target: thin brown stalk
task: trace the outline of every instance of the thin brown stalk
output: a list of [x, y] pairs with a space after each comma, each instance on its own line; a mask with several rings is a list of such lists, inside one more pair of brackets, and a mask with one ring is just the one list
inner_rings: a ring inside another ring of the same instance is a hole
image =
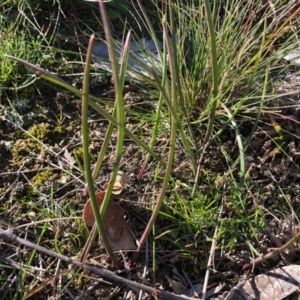
[[[203, 287], [201, 299], [205, 300], [206, 296], [208, 283], [210, 272], [211, 267], [213, 260], [216, 247], [218, 230], [218, 226], [216, 226], [215, 230], [211, 247], [208, 261], [207, 266]], [[218, 219], [220, 220], [223, 210], [223, 201], [222, 199], [221, 207], [219, 213]]]
[[265, 255], [260, 256], [248, 263], [243, 266], [243, 270], [246, 270], [250, 268], [255, 266], [255, 265], [263, 262], [267, 260], [268, 259], [272, 258], [277, 255], [280, 254], [290, 247], [296, 242], [300, 239], [300, 232], [292, 238], [282, 246], [276, 250], [269, 253]]

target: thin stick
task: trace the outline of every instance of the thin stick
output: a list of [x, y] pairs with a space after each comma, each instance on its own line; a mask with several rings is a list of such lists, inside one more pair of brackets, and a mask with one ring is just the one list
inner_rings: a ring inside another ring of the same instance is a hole
[[284, 245], [277, 249], [265, 255], [261, 256], [258, 257], [243, 266], [243, 270], [246, 270], [256, 265], [257, 264], [261, 263], [277, 255], [282, 253], [289, 248], [296, 242], [300, 239], [300, 232], [297, 234], [284, 244]]
[[[202, 294], [201, 299], [204, 300], [205, 300], [206, 296], [207, 289], [210, 272], [211, 265], [214, 257], [214, 254], [216, 246], [218, 230], [218, 226], [216, 226], [215, 230], [211, 247], [210, 251], [209, 260], [208, 258], [207, 268], [204, 281]], [[220, 219], [223, 211], [224, 204], [222, 199], [221, 207], [220, 210], [219, 214], [218, 219]]]
[[[148, 239], [146, 241], [146, 257], [145, 262], [144, 269], [142, 277], [142, 284], [146, 283], [145, 282], [147, 272], [148, 268], [149, 258], [149, 254]], [[139, 296], [138, 300], [141, 300], [143, 295], [143, 290], [141, 290], [140, 289]]]
[[0, 229], [0, 238], [11, 244], [14, 242], [21, 244], [30, 248], [35, 249], [40, 252], [50, 256], [61, 260], [69, 264], [71, 264], [77, 267], [80, 267], [93, 273], [114, 281], [116, 281], [135, 289], [141, 289], [150, 294], [157, 295], [159, 299], [181, 300], [184, 299], [190, 300], [194, 300], [194, 298], [187, 297], [182, 295], [178, 296], [165, 291], [153, 288], [127, 279], [119, 276], [109, 270], [97, 268], [97, 267], [89, 265], [65, 256], [28, 241], [18, 237], [11, 232]]

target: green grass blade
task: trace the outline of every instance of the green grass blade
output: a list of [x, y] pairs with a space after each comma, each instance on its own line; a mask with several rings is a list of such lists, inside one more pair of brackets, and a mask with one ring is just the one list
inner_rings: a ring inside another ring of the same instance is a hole
[[[149, 33], [155, 44], [158, 55], [159, 55], [161, 64], [163, 63], [163, 57], [162, 52], [159, 45], [159, 40], [158, 42], [157, 36], [151, 22], [145, 9], [142, 4], [139, 0], [137, 0], [137, 2], [139, 6], [142, 13], [143, 18], [144, 16], [145, 21], [143, 21]], [[138, 12], [137, 10], [138, 14], [141, 14]]]
[[210, 35], [211, 50], [212, 68], [213, 79], [212, 80], [213, 87], [212, 94], [212, 101], [210, 109], [210, 115], [209, 119], [208, 126], [205, 137], [205, 141], [206, 143], [209, 139], [211, 135], [215, 118], [215, 112], [217, 107], [218, 97], [217, 99], [218, 93], [218, 65], [217, 50], [217, 46], [214, 26], [211, 13], [209, 0], [205, 0], [204, 2], [206, 14], [206, 20], [208, 24], [208, 27]]
[[[6, 57], [19, 62], [31, 68], [32, 69], [37, 71], [37, 76], [39, 76], [50, 82], [62, 87], [68, 90], [73, 93], [78, 97], [82, 97], [82, 92], [72, 86], [53, 74], [37, 66], [22, 59], [8, 55], [4, 55]], [[143, 148], [146, 152], [150, 153], [153, 157], [163, 165], [166, 166], [166, 162], [158, 155], [145, 143], [133, 134], [125, 127], [125, 134], [130, 138], [138, 145]], [[100, 100], [96, 97], [89, 94], [89, 105], [105, 118], [116, 126], [119, 124], [116, 119], [100, 107], [97, 103]]]
[[[106, 205], [101, 210], [102, 216], [100, 216], [99, 209], [95, 194], [94, 186], [94, 182], [92, 177], [91, 168], [89, 149], [89, 139], [88, 118], [89, 96], [89, 92], [90, 86], [89, 82], [90, 70], [90, 66], [92, 55], [92, 51], [94, 39], [95, 35], [92, 35], [90, 39], [87, 51], [86, 62], [84, 72], [83, 82], [82, 103], [82, 133], [83, 153], [84, 161], [85, 175], [88, 185], [93, 211], [100, 235], [104, 246], [108, 254], [117, 267], [119, 264], [113, 253], [113, 252], [109, 243], [102, 223], [102, 219], [105, 213]], [[85, 256], [87, 255], [89, 249], [86, 249]], [[108, 198], [107, 204], [109, 200], [109, 196], [104, 198]], [[94, 235], [93, 231], [91, 234]]]
[[[163, 100], [169, 97], [165, 96], [164, 98], [163, 93], [165, 92], [161, 87], [160, 92], [159, 99], [156, 110], [155, 121], [150, 144], [150, 147], [152, 150], [155, 144], [157, 135], [160, 123], [161, 116], [161, 112], [163, 105]], [[168, 74], [167, 69], [168, 69], [167, 60], [167, 53], [166, 48], [164, 42], [164, 48], [162, 68], [162, 76], [161, 83], [162, 81], [162, 86], [166, 86], [168, 81], [168, 77], [167, 79]], [[139, 173], [137, 177], [139, 181], [141, 179], [145, 168], [148, 162], [150, 157], [150, 153], [148, 153], [144, 161]], [[157, 86], [160, 86], [160, 83], [158, 78], [157, 78], [155, 70], [150, 70], [157, 84]]]
[[[140, 244], [138, 248], [138, 251], [133, 254], [131, 261], [131, 263], [135, 261], [137, 257], [139, 252], [144, 244], [152, 229], [158, 215], [163, 202], [164, 196], [165, 198], [165, 193], [169, 184], [170, 177], [174, 159], [176, 138], [177, 127], [177, 123], [173, 114], [170, 112], [170, 131], [171, 129], [170, 136], [170, 140], [168, 160], [165, 174], [164, 179], [161, 190], [158, 197], [150, 219], [147, 224], [145, 231], [144, 231], [140, 240]], [[169, 60], [170, 67], [171, 73], [171, 78], [172, 104], [174, 109], [176, 110], [177, 99], [175, 74], [173, 74], [174, 70], [171, 60]], [[164, 34], [164, 38], [166, 39], [169, 56], [172, 52], [170, 44], [164, 24], [163, 23]], [[166, 95], [166, 92], [164, 92], [163, 95]]]
[[[93, 179], [95, 180], [98, 174], [100, 169], [111, 137], [113, 131], [114, 125], [112, 122], [110, 122], [106, 133], [105, 136], [100, 153], [97, 160], [96, 165], [93, 171]], [[124, 85], [127, 66], [128, 62], [129, 52], [128, 46], [129, 48], [130, 32], [127, 36], [124, 47], [122, 58], [121, 57], [122, 62], [120, 72], [120, 80], [122, 85]], [[114, 108], [113, 117], [114, 118], [118, 117], [117, 116], [116, 111]], [[115, 107], [116, 107], [118, 98], [116, 98]]]
[[[106, 12], [105, 7], [102, 1], [99, 1], [99, 7], [104, 27], [105, 32], [105, 36], [108, 47], [109, 54], [112, 70], [114, 81], [114, 87], [116, 94], [117, 127], [118, 129], [118, 137], [116, 153], [116, 159], [114, 165], [114, 169], [111, 177], [110, 182], [114, 182], [116, 178], [117, 174], [119, 170], [119, 165], [121, 160], [123, 148], [125, 132], [124, 110], [123, 99], [123, 86], [122, 81], [119, 76], [119, 67], [116, 56], [114, 46], [114, 42], [111, 35], [109, 23]], [[112, 193], [113, 188], [113, 184], [109, 184], [101, 208], [101, 212], [106, 210], [109, 203], [109, 200]], [[128, 55], [128, 50], [126, 48], [124, 56]], [[125, 74], [125, 70], [124, 70], [123, 77]], [[126, 70], [126, 62], [125, 63], [125, 68]]]
[[246, 170], [245, 151], [241, 135], [240, 134], [237, 124], [234, 120], [230, 111], [223, 103], [222, 106], [228, 115], [229, 118], [233, 120], [231, 122], [236, 134], [236, 138], [238, 143], [240, 156], [240, 178], [241, 178], [240, 182], [240, 186], [241, 190], [244, 186], [244, 183], [246, 171]]

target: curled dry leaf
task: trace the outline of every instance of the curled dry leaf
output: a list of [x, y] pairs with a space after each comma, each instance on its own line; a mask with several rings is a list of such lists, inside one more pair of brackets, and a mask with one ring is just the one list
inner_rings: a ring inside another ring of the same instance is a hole
[[253, 299], [268, 300], [280, 300], [284, 299], [299, 290], [300, 286], [300, 266], [296, 265], [292, 265], [276, 269], [265, 274], [262, 274], [250, 279], [243, 283], [238, 284], [237, 286], [232, 289], [225, 299], [226, 300], [234, 300], [238, 299], [245, 300]]
[[[108, 206], [106, 212], [102, 221], [104, 229], [106, 233], [108, 240], [113, 251], [126, 250], [135, 250], [136, 246], [131, 230], [124, 218], [124, 210], [116, 201], [111, 201]], [[83, 215], [83, 219], [88, 226], [93, 226], [95, 222], [91, 200], [89, 199], [86, 204], [84, 208]], [[100, 192], [96, 194], [97, 203], [100, 208], [103, 201], [106, 192]], [[100, 241], [101, 243], [101, 236]]]
[[[115, 182], [113, 184], [113, 189], [112, 193], [115, 195], [119, 195], [123, 190], [124, 187], [128, 180], [128, 178], [127, 174], [122, 171], [118, 171]], [[104, 184], [104, 189], [107, 190], [109, 185], [109, 183], [105, 183], [107, 184]]]

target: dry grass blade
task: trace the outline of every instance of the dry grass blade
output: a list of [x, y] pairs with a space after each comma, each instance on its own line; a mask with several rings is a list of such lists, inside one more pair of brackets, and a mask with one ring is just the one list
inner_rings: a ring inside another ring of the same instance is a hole
[[68, 270], [66, 270], [56, 275], [52, 278], [43, 282], [43, 283], [36, 287], [31, 289], [26, 295], [23, 299], [24, 300], [28, 299], [32, 299], [32, 297], [40, 291], [44, 289], [45, 287], [49, 285], [53, 285], [53, 282], [58, 278], [64, 275], [65, 275], [71, 271], [70, 269]]
[[[213, 262], [215, 250], [217, 244], [218, 226], [217, 226], [214, 233], [213, 240], [211, 247], [208, 261], [207, 265], [207, 269], [205, 275], [203, 286], [202, 294], [201, 299], [204, 300], [206, 299], [206, 296], [209, 278], [210, 273], [210, 269]], [[223, 212], [223, 198], [222, 201], [219, 213], [218, 219], [220, 220], [221, 217]]]

